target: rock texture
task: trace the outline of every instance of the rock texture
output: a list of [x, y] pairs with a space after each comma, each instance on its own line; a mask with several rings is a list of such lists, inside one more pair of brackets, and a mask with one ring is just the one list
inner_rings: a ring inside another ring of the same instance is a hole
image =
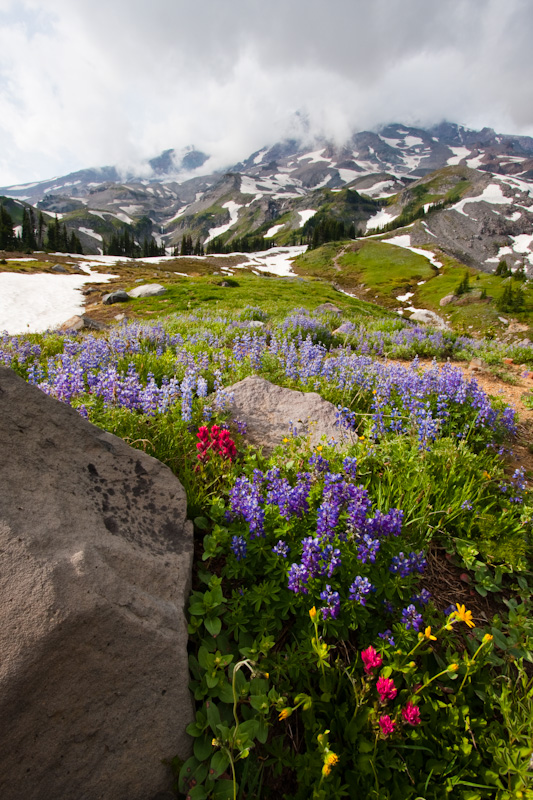
[[166, 292], [166, 288], [159, 284], [145, 284], [128, 291], [129, 297], [136, 298], [142, 298], [161, 295]]
[[75, 315], [62, 324], [59, 329], [62, 332], [70, 332], [84, 329], [99, 330], [105, 329], [106, 325], [90, 318], [84, 315], [81, 316]]
[[290, 436], [290, 422], [299, 435], [310, 436], [310, 444], [315, 445], [321, 443], [323, 436], [327, 441], [334, 440], [340, 444], [353, 441], [354, 435], [347, 430], [336, 425], [336, 407], [315, 392], [306, 393], [280, 387], [258, 376], [250, 376], [226, 389], [231, 400], [231, 413], [235, 419], [246, 422], [247, 429], [246, 438], [250, 443], [262, 448], [267, 455], [282, 442], [283, 438]]
[[118, 290], [104, 295], [103, 294], [102, 301], [104, 304], [109, 305], [121, 302], [128, 302], [130, 299], [130, 295], [126, 291], [122, 290]]
[[190, 745], [184, 729], [193, 716], [188, 688], [187, 633], [183, 610], [189, 589], [192, 554], [192, 526], [186, 519], [186, 498], [181, 484], [163, 464], [86, 422], [75, 411], [26, 384], [10, 370], [0, 366], [0, 561], [0, 798], [10, 800], [149, 800], [172, 785], [169, 770], [161, 761], [177, 755], [188, 758]]

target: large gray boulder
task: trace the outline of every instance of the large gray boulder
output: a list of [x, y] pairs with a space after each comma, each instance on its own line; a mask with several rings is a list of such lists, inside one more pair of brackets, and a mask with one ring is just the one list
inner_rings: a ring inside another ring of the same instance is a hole
[[337, 425], [337, 410], [333, 404], [325, 400], [315, 392], [306, 393], [281, 387], [257, 376], [250, 376], [227, 389], [232, 417], [246, 423], [246, 439], [252, 444], [262, 448], [264, 454], [270, 454], [286, 437], [290, 437], [292, 428], [298, 436], [309, 436], [311, 447], [327, 441], [333, 441], [340, 445], [345, 445], [357, 439], [354, 433]]
[[136, 298], [142, 298], [154, 296], [158, 296], [163, 294], [167, 291], [165, 287], [160, 284], [145, 284], [128, 291], [129, 297]]
[[0, 366], [0, 486], [0, 797], [4, 800], [146, 800], [171, 787], [170, 769], [161, 762], [178, 755], [185, 760], [191, 753], [185, 728], [193, 715], [188, 687], [187, 632], [184, 611], [190, 584], [193, 541], [191, 523], [186, 520], [186, 498], [182, 486], [166, 466], [83, 420], [74, 410], [32, 387], [6, 368]]

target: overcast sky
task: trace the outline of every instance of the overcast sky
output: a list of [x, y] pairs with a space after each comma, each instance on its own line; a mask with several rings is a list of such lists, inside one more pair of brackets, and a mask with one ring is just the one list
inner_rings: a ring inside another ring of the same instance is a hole
[[199, 0], [0, 0], [0, 186], [52, 177], [89, 166], [137, 164], [169, 147], [180, 148], [192, 144], [212, 155], [216, 166], [228, 165], [289, 134], [300, 134], [303, 123], [312, 133], [323, 133], [341, 140], [354, 130], [370, 129], [390, 121], [426, 125], [446, 119], [475, 128], [491, 126], [501, 133], [533, 134], [533, 1], [525, 0]]

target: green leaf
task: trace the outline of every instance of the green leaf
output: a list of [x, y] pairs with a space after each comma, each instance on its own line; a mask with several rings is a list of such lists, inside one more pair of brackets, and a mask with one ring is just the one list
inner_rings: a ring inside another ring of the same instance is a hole
[[[234, 796], [234, 786], [233, 781], [227, 780], [218, 780], [214, 788], [213, 793], [213, 800], [233, 800]], [[238, 791], [238, 785], [237, 783], [236, 791]]]
[[260, 719], [257, 731], [256, 737], [260, 743], [265, 744], [267, 740], [268, 736], [268, 725], [264, 719]]
[[221, 621], [219, 617], [206, 617], [204, 620], [204, 624], [207, 630], [212, 636], [216, 636], [220, 633], [222, 626]]
[[188, 790], [187, 797], [191, 800], [205, 800], [208, 796], [207, 792], [204, 786], [200, 784], [197, 784]]
[[196, 722], [190, 724], [186, 727], [186, 731], [190, 736], [195, 737], [201, 736], [204, 730], [202, 726], [201, 728]]
[[234, 700], [232, 687], [230, 683], [226, 682], [219, 689], [218, 695], [221, 701], [225, 703], [233, 703]]
[[199, 602], [194, 602], [189, 607], [189, 614], [196, 616], [201, 616], [205, 615], [206, 611], [204, 604]]
[[205, 517], [201, 516], [194, 518], [194, 524], [198, 529], [203, 530], [208, 530], [210, 526], [208, 521]]
[[193, 778], [195, 769], [198, 767], [199, 763], [198, 759], [193, 756], [184, 762], [180, 770], [178, 781], [178, 787], [182, 793], [187, 794], [189, 781]]
[[220, 679], [220, 675], [216, 671], [213, 673], [207, 673], [205, 677], [208, 688], [213, 689], [218, 685]]
[[220, 750], [215, 752], [211, 758], [210, 765], [210, 777], [214, 779], [218, 778], [226, 769], [230, 763], [230, 759], [228, 753], [225, 751]]
[[247, 721], [240, 724], [238, 730], [239, 736], [244, 736], [252, 738], [252, 739], [256, 737], [259, 726], [259, 721], [255, 719], [252, 719]]
[[210, 655], [206, 647], [200, 646], [198, 653], [198, 661], [201, 667], [206, 671], [209, 667], [209, 661]]
[[199, 761], [203, 761], [207, 759], [211, 754], [213, 750], [212, 739], [213, 737], [210, 735], [203, 735], [195, 740], [193, 749], [194, 755]]
[[215, 735], [217, 731], [217, 725], [220, 725], [221, 719], [220, 712], [216, 704], [212, 701], [208, 701], [206, 704], [206, 708], [207, 718], [209, 725]]

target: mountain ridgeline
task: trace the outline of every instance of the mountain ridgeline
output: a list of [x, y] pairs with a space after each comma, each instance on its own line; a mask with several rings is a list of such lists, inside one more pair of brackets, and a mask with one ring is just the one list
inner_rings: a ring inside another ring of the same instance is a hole
[[0, 250], [43, 249], [136, 257], [242, 252], [299, 244], [315, 248], [327, 242], [408, 230], [411, 247], [432, 246], [469, 267], [492, 273], [504, 256], [510, 269], [533, 273], [533, 138], [498, 134], [487, 128], [477, 132], [448, 122], [427, 129], [392, 124], [377, 131], [356, 132], [342, 147], [322, 139], [311, 144], [290, 139], [260, 150], [222, 172], [208, 172], [209, 156], [193, 148], [180, 152], [168, 149], [148, 163], [149, 177], [122, 175], [113, 167], [83, 170], [54, 180], [0, 188]]

